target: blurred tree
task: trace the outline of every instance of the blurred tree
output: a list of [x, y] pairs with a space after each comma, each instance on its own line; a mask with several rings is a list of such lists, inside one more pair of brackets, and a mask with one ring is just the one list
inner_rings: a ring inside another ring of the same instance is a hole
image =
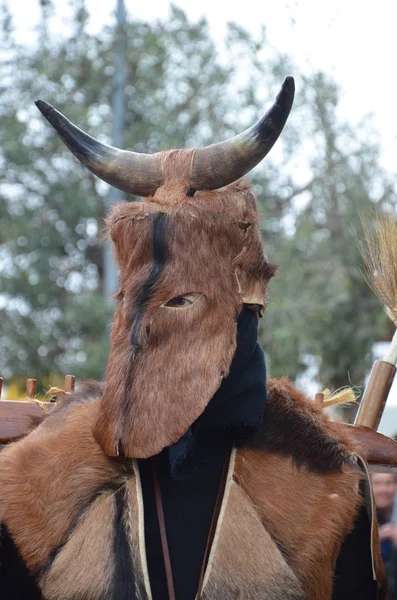
[[[52, 103], [86, 131], [104, 141], [110, 141], [113, 50], [117, 42], [114, 28], [106, 27], [95, 36], [88, 31], [88, 16], [83, 0], [71, 0], [74, 15], [62, 36], [53, 36], [51, 24], [57, 17], [52, 1], [41, 2], [42, 14], [35, 47], [15, 44], [10, 16], [3, 7], [0, 47], [0, 164], [5, 173], [0, 186], [0, 369], [5, 376], [46, 378], [53, 372], [71, 372], [80, 377], [102, 378], [107, 353], [104, 332], [111, 318], [102, 290], [103, 256], [100, 241], [108, 187], [79, 166], [38, 113], [32, 102], [37, 96]], [[364, 139], [350, 131], [337, 117], [337, 89], [320, 74], [304, 80], [289, 124], [271, 156], [253, 172], [254, 189], [262, 200], [262, 226], [270, 258], [280, 265], [280, 273], [271, 286], [271, 303], [260, 335], [271, 358], [271, 374], [286, 374], [294, 378], [305, 369], [307, 358], [320, 364], [320, 377], [327, 386], [346, 382], [348, 372], [354, 372], [355, 383], [361, 383], [372, 342], [385, 333], [382, 313], [365, 287], [358, 270], [359, 258], [350, 229], [357, 224], [357, 215], [378, 200], [391, 201], [393, 190], [380, 170], [375, 145], [366, 141], [367, 126], [362, 129]], [[224, 54], [217, 52], [205, 18], [192, 24], [180, 8], [171, 7], [169, 19], [150, 22], [127, 20], [126, 147], [145, 152], [212, 143], [241, 130], [263, 114], [263, 107], [272, 101], [285, 75], [294, 73], [292, 61], [269, 46], [264, 29], [256, 40], [236, 24], [230, 24]], [[296, 157], [313, 156], [313, 161], [298, 165]], [[359, 325], [353, 337], [353, 323]]]
[[303, 192], [294, 194], [286, 235], [276, 244], [274, 255], [280, 266], [280, 273], [272, 288], [272, 300], [267, 317], [272, 326], [262, 333], [266, 345], [270, 346], [274, 375], [288, 374], [294, 379], [305, 367], [312, 366], [320, 382], [335, 389], [348, 384], [362, 386], [372, 360], [372, 348], [374, 341], [392, 336], [389, 322], [383, 316], [378, 300], [366, 284], [360, 271], [362, 262], [355, 235], [360, 235], [361, 219], [371, 224], [374, 208], [388, 210], [396, 204], [395, 185], [379, 165], [379, 150], [377, 140], [369, 122], [364, 122], [355, 131], [338, 117], [339, 92], [336, 84], [322, 73], [317, 73], [303, 80], [300, 135], [300, 140], [311, 140], [311, 149], [306, 149], [310, 157], [307, 184], [302, 186]]
[[[287, 375], [294, 380], [308, 371], [323, 385], [335, 389], [348, 384], [362, 386], [372, 360], [373, 342], [391, 337], [393, 333], [377, 299], [365, 282], [359, 270], [362, 262], [356, 239], [360, 232], [362, 219], [370, 223], [374, 208], [389, 210], [396, 205], [396, 182], [380, 166], [378, 138], [369, 118], [363, 120], [355, 130], [339, 116], [339, 88], [331, 78], [320, 72], [301, 79], [291, 116], [280, 140], [270, 155], [253, 173], [254, 187], [262, 209], [262, 228], [269, 258], [279, 266], [279, 272], [270, 285], [270, 303], [261, 325], [261, 341], [268, 354], [271, 376]], [[284, 74], [296, 71], [289, 57], [273, 53], [270, 58], [265, 32], [256, 40], [235, 24], [229, 27], [229, 55], [234, 63], [246, 68], [240, 91], [247, 99], [246, 109], [264, 106], [258, 100], [263, 94], [263, 82], [268, 83], [273, 95]], [[264, 64], [271, 66], [264, 79]]]
[[87, 58], [87, 53], [96, 54], [97, 40], [86, 33], [87, 16], [83, 5], [76, 6], [72, 33], [64, 39], [51, 39], [51, 21], [54, 11], [52, 2], [41, 3], [42, 17], [37, 33], [37, 45], [33, 47], [18, 46], [13, 40], [11, 18], [3, 8], [3, 30], [1, 56], [2, 86], [0, 90], [0, 112], [2, 124], [0, 135], [1, 164], [5, 172], [0, 188], [1, 215], [8, 214], [8, 219], [2, 218], [0, 227], [1, 275], [1, 313], [2, 333], [0, 343], [1, 369], [5, 376], [34, 376], [43, 381], [50, 373], [74, 370], [80, 374], [78, 367], [84, 365], [87, 376], [100, 375], [105, 359], [106, 350], [100, 342], [107, 322], [106, 305], [100, 291], [101, 254], [98, 245], [97, 236], [100, 220], [105, 210], [104, 198], [97, 194], [93, 178], [79, 171], [70, 159], [59, 152], [59, 145], [52, 134], [37, 117], [33, 100], [42, 95], [61, 101], [63, 106], [70, 93], [70, 113], [73, 118], [86, 112], [90, 100], [84, 92], [85, 75], [90, 80], [89, 91], [93, 98], [100, 89], [103, 75], [99, 64]]
[[[42, 98], [54, 104], [72, 120], [103, 141], [109, 142], [111, 127], [111, 94], [114, 46], [117, 42], [113, 28], [107, 26], [97, 35], [88, 34], [88, 16], [83, 0], [73, 0], [74, 15], [63, 36], [53, 36], [51, 24], [56, 17], [53, 3], [48, 0], [41, 4], [42, 14], [35, 47], [18, 45], [14, 40], [10, 15], [3, 6], [0, 71], [2, 76], [0, 92], [0, 159], [5, 175], [0, 186], [0, 209], [3, 217], [0, 227], [0, 317], [2, 324], [0, 343], [0, 367], [4, 376], [35, 376], [42, 379], [54, 372], [70, 372], [83, 377], [102, 377], [107, 355], [104, 333], [111, 316], [102, 292], [103, 259], [100, 238], [103, 217], [106, 213], [108, 187], [82, 168], [64, 147], [33, 105], [34, 98]], [[172, 6], [168, 20], [149, 23], [131, 20], [126, 23], [127, 35], [126, 146], [142, 152], [153, 152], [166, 148], [208, 143], [234, 133], [244, 119], [238, 115], [252, 102], [252, 92], [233, 91], [234, 64], [223, 65], [217, 54], [205, 19], [190, 24], [182, 10]]]

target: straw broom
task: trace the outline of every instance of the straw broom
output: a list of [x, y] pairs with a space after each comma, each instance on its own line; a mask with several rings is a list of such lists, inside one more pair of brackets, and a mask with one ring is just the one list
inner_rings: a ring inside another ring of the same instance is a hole
[[[378, 217], [376, 227], [370, 232], [368, 228], [364, 226], [364, 241], [359, 244], [365, 264], [364, 276], [367, 281], [378, 297], [389, 319], [397, 326], [397, 223], [390, 217]], [[368, 382], [354, 424], [369, 427], [377, 431], [396, 371], [397, 355], [397, 329], [383, 360], [378, 360], [374, 362]]]

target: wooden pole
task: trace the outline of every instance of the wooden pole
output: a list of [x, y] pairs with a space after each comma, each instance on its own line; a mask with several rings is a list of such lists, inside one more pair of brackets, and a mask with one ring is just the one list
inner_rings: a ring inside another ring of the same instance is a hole
[[27, 380], [26, 389], [26, 397], [29, 398], [34, 398], [36, 393], [36, 380], [34, 379], [29, 379]]
[[384, 360], [379, 360], [374, 362], [370, 375], [354, 424], [369, 427], [375, 430], [378, 428], [393, 381], [396, 373], [397, 353], [397, 332], [396, 330]]
[[73, 393], [75, 389], [75, 377], [72, 375], [66, 375], [65, 378], [65, 383], [64, 388], [66, 392], [68, 392]]
[[371, 372], [370, 377], [363, 396], [354, 424], [368, 427], [377, 430], [379, 425], [394, 378], [396, 371], [396, 366], [386, 361], [378, 361], [374, 362]]
[[[111, 100], [112, 110], [112, 145], [122, 149], [124, 145], [125, 111], [125, 92], [127, 71], [126, 58], [127, 37], [126, 36], [126, 12], [124, 0], [117, 0], [116, 9], [116, 27], [115, 31], [116, 39], [114, 57], [114, 72], [112, 86], [112, 96]], [[104, 249], [104, 277], [103, 281], [106, 300], [109, 303], [111, 295], [117, 291], [118, 283], [117, 266], [111, 242], [106, 242]], [[124, 193], [112, 185], [109, 192], [108, 201], [110, 206], [123, 201]]]

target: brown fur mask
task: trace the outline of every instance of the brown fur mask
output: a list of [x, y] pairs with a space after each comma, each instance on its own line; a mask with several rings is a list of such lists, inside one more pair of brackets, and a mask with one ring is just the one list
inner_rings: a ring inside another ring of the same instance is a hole
[[191, 151], [166, 152], [165, 184], [143, 202], [117, 205], [107, 222], [114, 244], [121, 277], [121, 285], [111, 338], [111, 348], [100, 415], [93, 433], [107, 454], [137, 457], [150, 457], [178, 440], [200, 415], [228, 372], [236, 346], [236, 321], [244, 302], [265, 307], [267, 283], [275, 268], [266, 261], [260, 236], [255, 200], [249, 188], [240, 182], [218, 191], [197, 191], [192, 198], [188, 194], [188, 173]]
[[36, 105], [68, 147], [85, 166], [105, 181], [127, 192], [145, 197], [143, 202], [117, 206], [108, 220], [121, 276], [121, 289], [111, 337], [111, 349], [100, 413], [94, 428], [94, 436], [108, 455], [122, 454], [129, 457], [148, 457], [177, 441], [200, 415], [228, 372], [236, 346], [236, 321], [244, 303], [258, 305], [261, 313], [265, 306], [267, 282], [275, 270], [265, 259], [259, 232], [255, 199], [247, 186], [235, 182], [262, 160], [274, 145], [287, 120], [294, 99], [294, 80], [287, 76], [272, 107], [257, 123], [237, 136], [207, 147], [145, 155], [108, 146], [90, 137], [50, 105], [40, 100]]

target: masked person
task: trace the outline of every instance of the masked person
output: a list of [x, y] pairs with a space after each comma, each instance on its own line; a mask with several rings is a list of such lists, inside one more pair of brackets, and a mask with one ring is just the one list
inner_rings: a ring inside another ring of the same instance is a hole
[[371, 474], [371, 479], [374, 498], [379, 526], [379, 534], [381, 553], [388, 580], [391, 600], [397, 599], [397, 527], [395, 515], [395, 506], [397, 490], [397, 478], [396, 473], [380, 472]]
[[[91, 138], [49, 105], [38, 101], [38, 107], [79, 160], [103, 180], [145, 200], [116, 206], [107, 221], [120, 272], [120, 291], [112, 329], [110, 353], [104, 385], [89, 383], [79, 393], [60, 402], [29, 435], [0, 454], [0, 516], [12, 566], [7, 572], [7, 557], [3, 563], [3, 588], [18, 598], [18, 581], [49, 600], [205, 599], [286, 600], [371, 599], [384, 597], [385, 581], [373, 526], [371, 554], [371, 519], [366, 510], [365, 469], [342, 425], [330, 422], [322, 410], [285, 380], [266, 382], [264, 354], [257, 341], [258, 320], [266, 308], [268, 282], [276, 270], [266, 257], [260, 235], [255, 198], [247, 184], [239, 180], [269, 152], [286, 122], [293, 101], [294, 82], [288, 77], [273, 107], [256, 125], [234, 138], [208, 147], [144, 155], [109, 147]], [[13, 571], [17, 555], [19, 577], [6, 576]]]

